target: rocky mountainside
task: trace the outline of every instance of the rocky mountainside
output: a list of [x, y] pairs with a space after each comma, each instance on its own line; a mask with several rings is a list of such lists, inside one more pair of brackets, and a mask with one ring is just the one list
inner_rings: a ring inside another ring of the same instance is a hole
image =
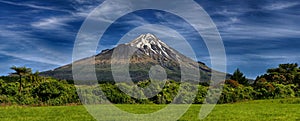
[[[200, 62], [196, 62], [173, 49], [164, 43], [156, 36], [150, 33], [141, 35], [129, 43], [121, 44], [116, 47], [112, 49], [104, 50], [99, 54], [89, 58], [84, 59], [74, 62], [75, 64], [84, 65], [90, 65], [94, 64], [98, 81], [114, 81], [111, 68], [112, 68], [112, 64], [129, 64], [129, 72], [130, 76], [133, 81], [140, 81], [149, 79], [149, 71], [153, 66], [158, 65], [164, 69], [167, 75], [167, 78], [177, 81], [180, 81], [181, 77], [181, 68], [183, 67], [196, 68], [200, 70], [201, 79], [200, 80], [204, 82], [210, 80], [211, 69], [204, 64]], [[50, 76], [55, 78], [71, 80], [73, 79], [72, 72], [72, 63], [49, 71], [43, 72], [42, 71], [41, 75], [46, 76]], [[91, 61], [91, 59], [95, 59], [95, 61]], [[83, 71], [86, 69], [82, 68], [81, 70]]]

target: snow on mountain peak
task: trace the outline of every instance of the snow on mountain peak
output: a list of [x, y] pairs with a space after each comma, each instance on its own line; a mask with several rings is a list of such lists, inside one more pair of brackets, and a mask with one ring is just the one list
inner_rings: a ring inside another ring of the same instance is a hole
[[146, 33], [148, 34], [143, 34], [138, 37], [129, 43], [126, 45], [128, 45], [139, 48], [143, 50], [144, 50], [144, 51], [148, 56], [150, 53], [150, 51], [155, 54], [160, 54], [166, 56], [168, 56], [167, 50], [173, 51], [170, 48], [158, 38], [154, 35], [150, 33]]

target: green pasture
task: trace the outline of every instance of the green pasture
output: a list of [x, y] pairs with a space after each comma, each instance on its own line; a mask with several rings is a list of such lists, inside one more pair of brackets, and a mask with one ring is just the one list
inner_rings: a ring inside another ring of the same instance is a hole
[[[247, 121], [252, 120], [256, 121], [267, 120], [271, 121], [275, 120], [290, 121], [300, 121], [300, 98], [294, 99], [288, 99], [266, 100], [260, 100], [244, 102], [237, 103], [231, 104], [223, 104], [217, 105], [211, 113], [205, 120], [206, 121], [224, 120], [225, 121]], [[2, 106], [0, 109], [0, 120], [3, 121], [73, 121], [89, 121], [96, 120], [88, 112], [84, 106], [57, 106], [43, 107], [9, 106]], [[137, 114], [143, 114], [152, 113], [167, 106], [168, 105], [148, 105], [131, 105], [127, 104], [123, 105], [119, 104], [115, 106], [124, 111]], [[198, 120], [198, 116], [201, 105], [192, 105], [188, 110], [179, 120]], [[107, 112], [105, 108], [100, 109], [95, 106], [95, 110], [99, 110], [99, 113], [103, 113]], [[114, 120], [121, 120], [126, 118], [116, 115]], [[99, 107], [109, 107], [106, 105], [99, 105]], [[153, 120], [157, 119], [157, 117], [153, 117]], [[105, 116], [101, 119], [105, 120]], [[179, 107], [185, 105], [178, 105]]]

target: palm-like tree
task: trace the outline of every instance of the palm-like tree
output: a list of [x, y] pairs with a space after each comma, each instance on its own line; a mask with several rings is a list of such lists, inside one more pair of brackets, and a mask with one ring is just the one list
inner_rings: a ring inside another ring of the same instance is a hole
[[22, 76], [26, 76], [32, 74], [32, 72], [31, 68], [26, 68], [25, 66], [23, 67], [18, 67], [14, 66], [9, 69], [11, 69], [15, 71], [15, 72], [11, 74], [14, 74], [19, 75], [19, 81], [20, 85], [19, 88], [19, 92], [21, 92], [22, 88]]
[[34, 84], [35, 85], [40, 82], [41, 78], [39, 76], [40, 72], [36, 71], [36, 72], [29, 75], [30, 82]]

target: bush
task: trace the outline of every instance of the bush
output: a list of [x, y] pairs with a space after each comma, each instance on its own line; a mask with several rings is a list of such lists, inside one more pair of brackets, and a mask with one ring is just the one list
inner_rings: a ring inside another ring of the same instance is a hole
[[39, 99], [39, 101], [45, 103], [49, 105], [58, 105], [70, 103], [76, 103], [78, 99], [76, 95], [77, 95], [76, 92], [75, 87], [71, 86], [70, 84], [66, 84], [66, 83], [54, 80], [49, 80], [49, 81], [41, 83], [40, 85], [33, 90], [33, 96]]
[[230, 86], [235, 88], [239, 86], [240, 85], [237, 81], [233, 80], [227, 80], [226, 79], [225, 84], [231, 85]]
[[207, 93], [208, 87], [206, 86], [199, 85], [198, 88], [198, 92], [196, 97], [194, 101], [195, 104], [203, 104], [205, 97], [206, 99], [206, 95]]
[[224, 85], [222, 95], [221, 95], [218, 103], [231, 103], [240, 101], [249, 100], [253, 100], [256, 93], [252, 87], [250, 86], [245, 86], [239, 85], [239, 86], [235, 88], [230, 85]]
[[272, 98], [286, 98], [295, 97], [295, 93], [293, 89], [295, 86], [296, 85], [288, 84], [290, 85], [277, 84], [273, 84], [275, 88], [274, 97]]

